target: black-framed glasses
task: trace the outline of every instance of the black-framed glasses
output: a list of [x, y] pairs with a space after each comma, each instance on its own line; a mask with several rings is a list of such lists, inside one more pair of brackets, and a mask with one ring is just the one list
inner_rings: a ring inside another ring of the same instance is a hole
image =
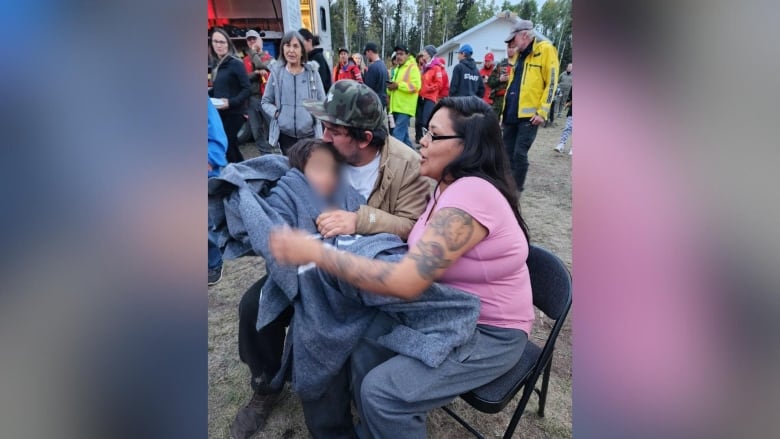
[[460, 139], [464, 138], [464, 136], [454, 135], [435, 135], [430, 131], [426, 128], [422, 128], [422, 131], [423, 137], [428, 136], [430, 136], [432, 142], [433, 141], [451, 139], [460, 138]]

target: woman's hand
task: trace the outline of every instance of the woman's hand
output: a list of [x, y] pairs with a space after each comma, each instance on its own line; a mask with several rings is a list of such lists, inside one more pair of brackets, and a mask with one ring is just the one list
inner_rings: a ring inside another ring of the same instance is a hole
[[316, 262], [321, 254], [323, 245], [320, 241], [313, 238], [308, 234], [299, 230], [294, 230], [287, 227], [283, 227], [272, 231], [269, 238], [269, 245], [272, 256], [281, 264], [286, 265], [304, 265], [312, 262]]

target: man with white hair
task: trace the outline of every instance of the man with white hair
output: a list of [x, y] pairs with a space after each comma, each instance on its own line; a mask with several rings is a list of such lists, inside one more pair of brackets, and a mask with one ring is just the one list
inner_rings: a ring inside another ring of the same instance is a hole
[[505, 41], [516, 49], [514, 67], [511, 71], [504, 101], [502, 126], [504, 143], [508, 153], [511, 167], [518, 191], [522, 191], [528, 168], [528, 152], [535, 139], [539, 125], [544, 123], [548, 116], [555, 96], [559, 72], [557, 49], [548, 41], [536, 37], [532, 22], [528, 20], [519, 20]]

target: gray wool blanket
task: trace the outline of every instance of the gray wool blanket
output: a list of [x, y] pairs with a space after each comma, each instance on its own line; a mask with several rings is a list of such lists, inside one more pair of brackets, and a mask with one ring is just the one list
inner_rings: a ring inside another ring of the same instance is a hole
[[[257, 328], [261, 328], [272, 321], [291, 304], [294, 308], [294, 314], [285, 343], [281, 370], [274, 380], [277, 386], [287, 377], [291, 377], [293, 390], [304, 400], [318, 399], [331, 380], [344, 366], [352, 351], [378, 312], [386, 312], [400, 323], [378, 341], [390, 350], [418, 359], [431, 367], [437, 367], [453, 349], [467, 342], [473, 337], [479, 312], [479, 299], [468, 293], [435, 283], [413, 302], [365, 292], [313, 266], [292, 267], [278, 265], [268, 251], [268, 233], [275, 227], [285, 224], [305, 230], [319, 238], [314, 221], [324, 207], [322, 199], [314, 193], [301, 173], [288, 167], [286, 158], [278, 156], [264, 156], [237, 164], [229, 164], [218, 178], [209, 179], [209, 213], [214, 223], [219, 245], [225, 258], [233, 258], [248, 254], [256, 254], [265, 257], [269, 279], [261, 290]], [[327, 245], [365, 257], [395, 262], [401, 259], [409, 249], [397, 235], [378, 234], [369, 236], [350, 235], [324, 240]], [[340, 188], [335, 199], [338, 207], [352, 212], [366, 201], [351, 188]]]
[[[269, 287], [279, 288], [284, 285], [283, 294], [291, 299], [297, 294], [297, 268], [279, 265], [269, 254], [268, 239], [271, 230], [276, 227], [287, 225], [313, 233], [317, 233], [315, 220], [325, 207], [334, 207], [355, 212], [366, 200], [356, 191], [344, 183], [339, 186], [329, 205], [314, 190], [300, 171], [290, 168], [286, 157], [278, 155], [266, 155], [257, 158], [227, 165], [218, 177], [210, 178], [208, 183], [209, 213], [214, 225], [215, 239], [224, 259], [232, 259], [247, 255], [259, 255], [265, 258], [270, 281]], [[277, 303], [276, 308], [263, 310], [275, 317], [290, 304]]]

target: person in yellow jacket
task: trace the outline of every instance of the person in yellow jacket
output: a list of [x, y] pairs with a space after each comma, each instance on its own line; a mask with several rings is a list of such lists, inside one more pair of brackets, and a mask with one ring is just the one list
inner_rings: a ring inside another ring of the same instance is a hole
[[515, 46], [516, 54], [513, 61], [514, 67], [511, 71], [502, 110], [503, 120], [502, 124], [503, 138], [518, 191], [523, 191], [528, 167], [528, 153], [535, 139], [539, 125], [545, 122], [555, 96], [559, 73], [559, 62], [556, 48], [548, 41], [536, 37], [532, 22], [527, 20], [519, 20], [505, 40], [507, 44]]
[[415, 115], [419, 93], [421, 86], [421, 75], [415, 59], [408, 56], [409, 50], [404, 44], [399, 44], [394, 47], [397, 66], [394, 70], [387, 87], [390, 104], [390, 111], [394, 119], [395, 125], [392, 132], [392, 136], [398, 139], [410, 147], [413, 147], [409, 132], [410, 119]]

